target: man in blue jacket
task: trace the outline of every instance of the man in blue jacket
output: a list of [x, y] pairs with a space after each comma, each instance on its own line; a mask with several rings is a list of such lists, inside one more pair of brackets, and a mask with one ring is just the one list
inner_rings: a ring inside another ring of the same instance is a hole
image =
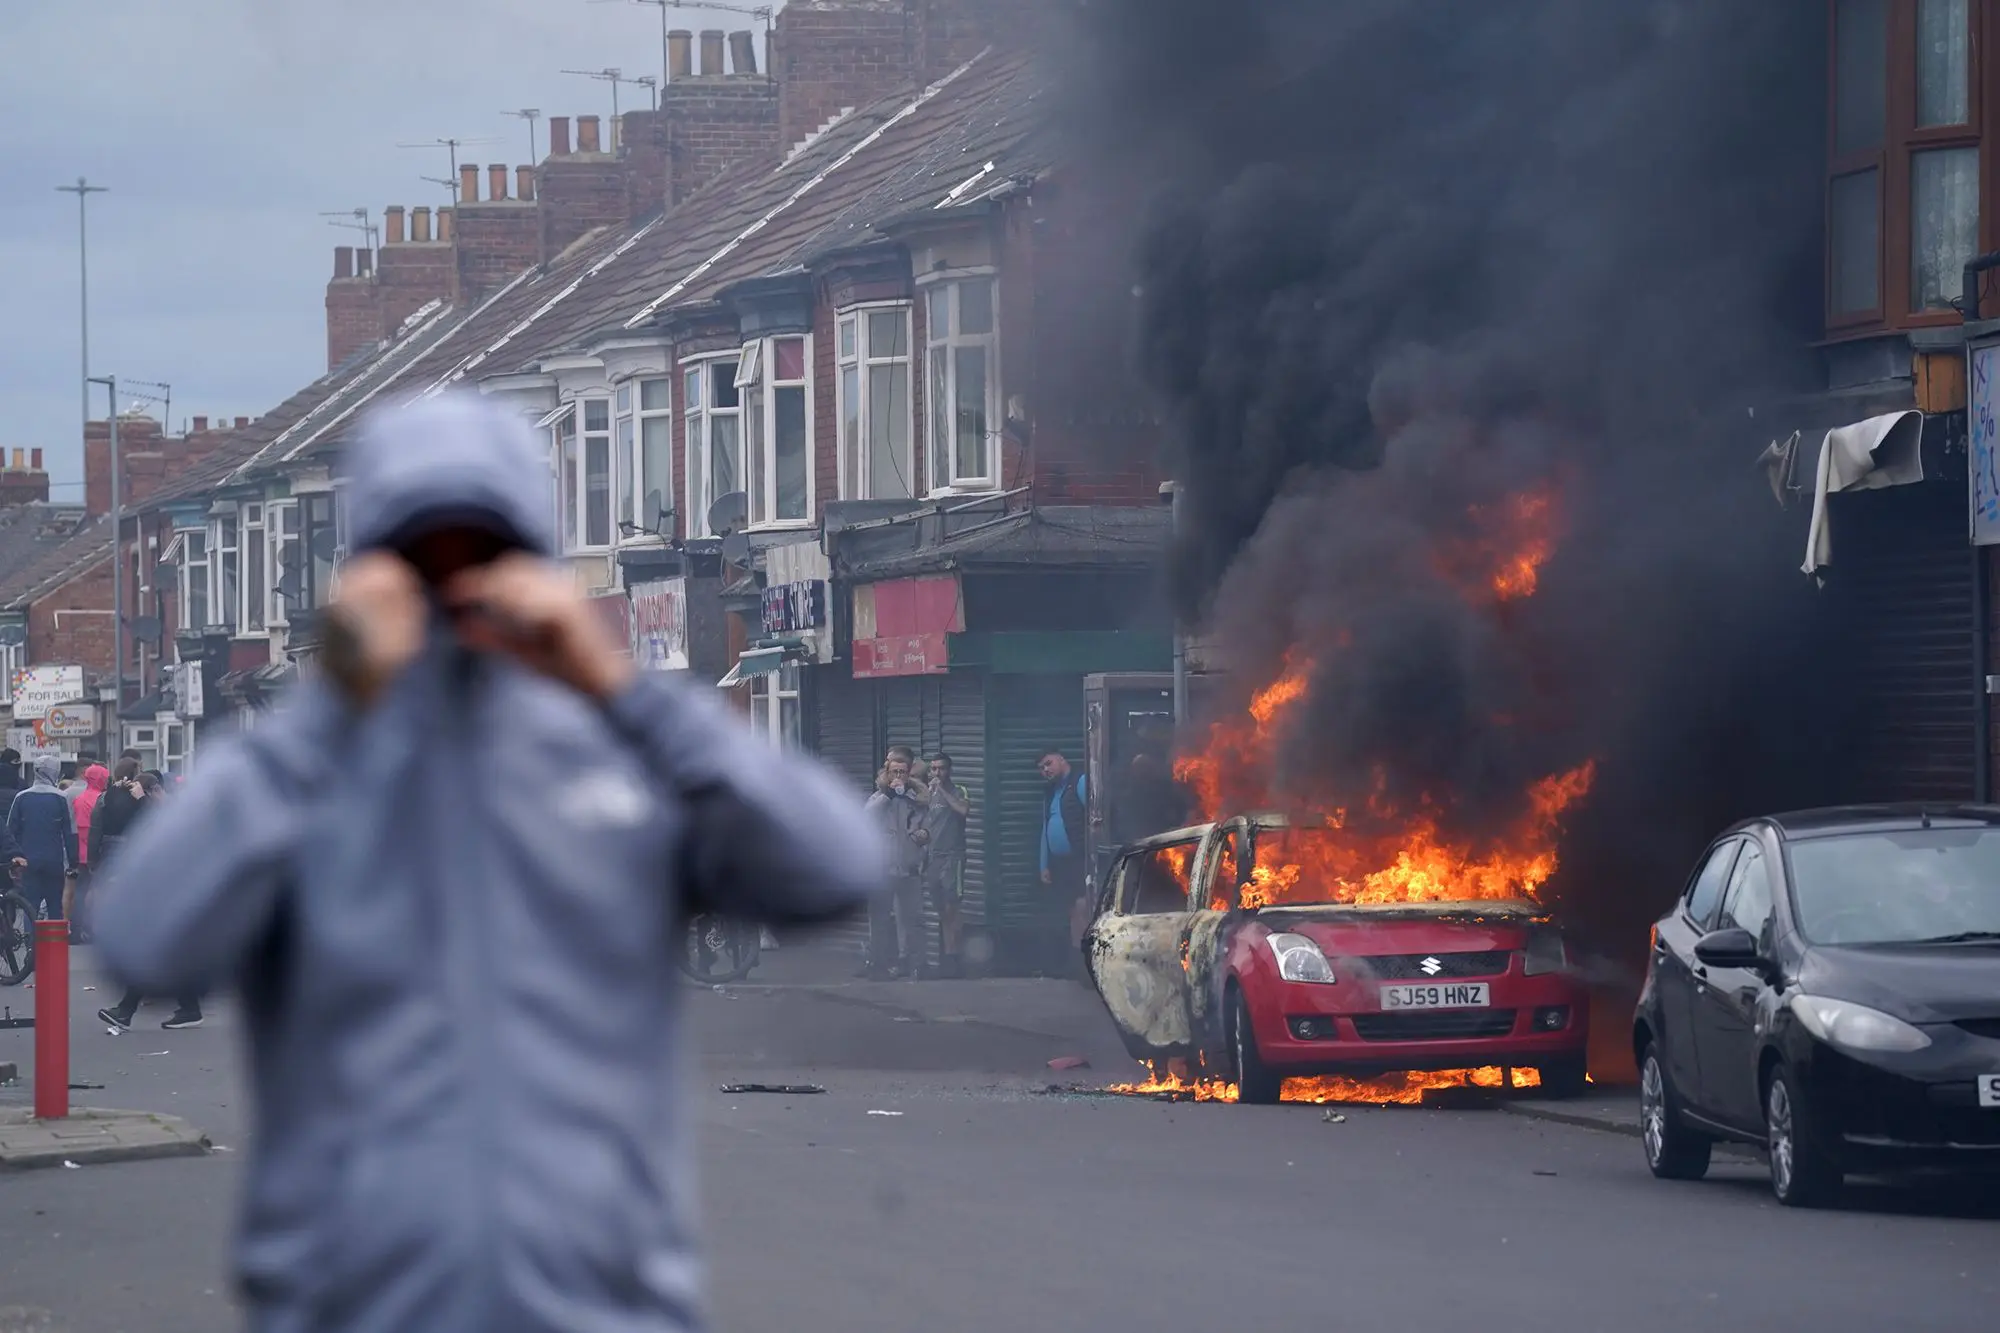
[[74, 810], [68, 796], [58, 786], [62, 761], [54, 755], [42, 755], [34, 762], [34, 784], [14, 797], [7, 816], [7, 828], [22, 863], [22, 892], [44, 918], [54, 919], [62, 917], [64, 890], [68, 877], [74, 874], [79, 860]]
[[816, 765], [757, 742], [710, 699], [634, 668], [557, 564], [547, 459], [515, 412], [450, 394], [373, 420], [350, 461], [345, 502], [353, 551], [324, 625], [323, 674], [253, 732], [211, 754], [177, 797], [139, 828], [112, 867], [97, 920], [100, 951], [120, 979], [151, 994], [237, 982], [249, 1025], [258, 1126], [236, 1264], [258, 1333], [683, 1333], [703, 1325], [679, 1012], [686, 992], [672, 963], [691, 911], [767, 921], [822, 921], [856, 910], [884, 880], [880, 845], [843, 786]]
[[1089, 894], [1086, 846], [1088, 795], [1087, 776], [1075, 771], [1061, 751], [1049, 751], [1039, 762], [1038, 771], [1047, 785], [1039, 860], [1042, 883], [1056, 889], [1055, 901], [1049, 906], [1049, 920], [1053, 935], [1049, 963], [1057, 975], [1067, 975], [1077, 969], [1076, 946], [1080, 937], [1083, 905]]

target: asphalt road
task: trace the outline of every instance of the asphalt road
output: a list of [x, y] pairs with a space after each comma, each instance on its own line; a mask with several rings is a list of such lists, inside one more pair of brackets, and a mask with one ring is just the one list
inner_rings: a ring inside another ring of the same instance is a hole
[[[693, 997], [705, 1058], [702, 1155], [718, 1327], [731, 1333], [791, 1328], [892, 1333], [1309, 1328], [1662, 1330], [1728, 1326], [1816, 1331], [1984, 1327], [2000, 1296], [2000, 1200], [1862, 1188], [1842, 1211], [1796, 1214], [1768, 1202], [1760, 1163], [1730, 1161], [1702, 1185], [1651, 1181], [1632, 1138], [1487, 1110], [1347, 1109], [1345, 1123], [1328, 1123], [1318, 1108], [1185, 1105], [1042, 1093], [1052, 1077], [1108, 1080], [1125, 1072], [1086, 997], [1052, 982], [851, 987], [801, 973], [773, 967], [782, 984]], [[210, 1333], [231, 1327], [222, 1241], [241, 1155], [0, 1177], [0, 1306], [50, 1311], [73, 1333]], [[227, 1147], [242, 1146], [232, 1016], [225, 1006], [203, 1031], [162, 1035], [155, 1026], [117, 1038], [80, 1024], [76, 1077], [111, 1085], [87, 1098], [190, 1114]], [[818, 1081], [825, 1096], [722, 1095], [715, 1087], [736, 1078]], [[1094, 1070], [1051, 1077], [1041, 1062], [1072, 1052], [1092, 1058]], [[21, 1034], [0, 1033], [0, 1060], [26, 1058]]]

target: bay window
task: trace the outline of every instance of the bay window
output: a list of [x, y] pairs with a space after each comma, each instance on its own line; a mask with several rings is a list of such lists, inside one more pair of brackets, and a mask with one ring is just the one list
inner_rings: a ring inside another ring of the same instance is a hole
[[239, 534], [237, 516], [233, 513], [212, 520], [210, 550], [211, 588], [209, 600], [212, 622], [233, 632], [237, 625], [239, 586]]
[[1977, 69], [1979, 7], [1966, 0], [1829, 0], [1833, 47], [1827, 209], [1827, 314], [1830, 328], [1885, 323], [1896, 326], [1957, 322], [1951, 303], [1960, 293], [1963, 264], [1980, 251], [1980, 102]]
[[331, 599], [340, 550], [337, 507], [331, 492], [317, 492], [302, 497], [300, 514], [306, 576], [303, 605], [315, 609], [325, 606]]
[[238, 622], [244, 634], [262, 634], [267, 629], [270, 582], [266, 575], [268, 553], [265, 505], [252, 501], [242, 506], [242, 604]]
[[295, 501], [267, 505], [267, 598], [266, 623], [272, 625], [287, 624], [290, 599], [284, 589], [303, 590], [306, 572], [300, 566], [299, 510]]
[[999, 485], [999, 451], [993, 427], [998, 418], [997, 335], [993, 279], [977, 277], [935, 284], [926, 290], [930, 459], [929, 485], [932, 491], [995, 490]]
[[753, 733], [768, 743], [785, 749], [798, 750], [803, 748], [801, 696], [802, 668], [795, 662], [787, 662], [774, 671], [750, 677], [751, 703], [750, 716]]
[[673, 510], [673, 457], [671, 379], [649, 378], [621, 384], [616, 395], [616, 423], [618, 483], [617, 523], [652, 533], [646, 520], [649, 513], [665, 514]]
[[686, 363], [683, 368], [683, 422], [688, 474], [686, 493], [690, 507], [686, 531], [691, 538], [720, 536], [709, 527], [709, 516], [718, 499], [743, 490], [741, 398], [736, 382], [740, 370], [738, 356], [731, 355]]
[[814, 486], [808, 377], [810, 338], [801, 336], [767, 338], [745, 345], [735, 384], [741, 393], [750, 527], [811, 523]]
[[204, 529], [189, 529], [181, 533], [180, 629], [197, 632], [204, 630], [210, 623], [209, 607], [210, 565], [208, 550], [208, 532]]
[[551, 432], [551, 461], [556, 473], [557, 525], [564, 551], [607, 548], [613, 544], [614, 522], [613, 400], [604, 396], [578, 399], [545, 420]]
[[837, 323], [838, 401], [840, 498], [845, 499], [906, 499], [914, 497], [914, 459], [911, 454], [913, 405], [910, 359], [910, 307], [900, 306], [863, 309], [841, 315]]

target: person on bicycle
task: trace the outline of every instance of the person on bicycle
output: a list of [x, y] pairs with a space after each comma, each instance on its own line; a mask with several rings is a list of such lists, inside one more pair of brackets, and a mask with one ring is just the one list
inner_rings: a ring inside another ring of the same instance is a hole
[[883, 881], [880, 846], [839, 780], [813, 761], [760, 743], [710, 695], [634, 666], [560, 564], [547, 456], [514, 409], [450, 393], [373, 418], [346, 464], [349, 556], [322, 622], [321, 671], [252, 731], [215, 745], [189, 780], [133, 834], [102, 887], [96, 928], [102, 957], [119, 979], [152, 993], [238, 982], [251, 1043], [258, 1128], [236, 1261], [253, 1328], [264, 1333], [485, 1333], [684, 1333], [704, 1325], [680, 1011], [687, 991], [670, 959], [691, 912], [781, 922], [829, 921], [860, 908]]
[[66, 887], [79, 862], [73, 804], [57, 785], [63, 762], [55, 755], [41, 755], [34, 762], [34, 784], [14, 797], [7, 818], [7, 830], [20, 849], [18, 855], [23, 865], [22, 884], [24, 893], [44, 919], [62, 919]]

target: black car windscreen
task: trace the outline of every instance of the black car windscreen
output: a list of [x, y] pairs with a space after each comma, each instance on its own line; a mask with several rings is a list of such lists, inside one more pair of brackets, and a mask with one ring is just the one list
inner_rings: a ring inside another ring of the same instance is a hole
[[2000, 829], [1931, 828], [1836, 835], [1792, 841], [1789, 846], [1799, 927], [1809, 941], [1823, 946], [2000, 940]]

